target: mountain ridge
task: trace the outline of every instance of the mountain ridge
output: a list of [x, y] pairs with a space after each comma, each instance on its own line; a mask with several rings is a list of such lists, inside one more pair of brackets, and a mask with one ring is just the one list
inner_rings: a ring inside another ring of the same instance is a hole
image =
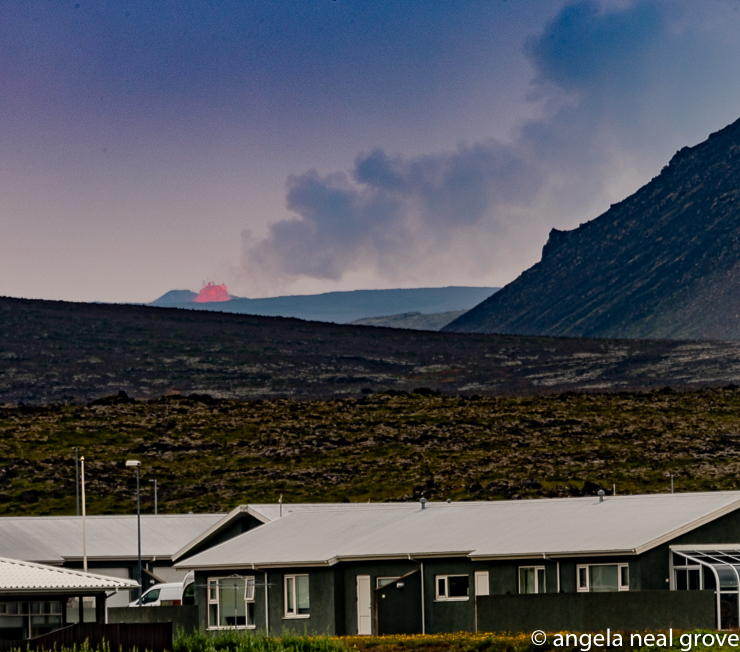
[[680, 149], [658, 175], [629, 197], [613, 205], [605, 213], [571, 231], [551, 230], [540, 261], [491, 297], [445, 327], [444, 331], [532, 335], [656, 339], [740, 339], [740, 121], [736, 121], [697, 145]]
[[404, 288], [396, 289], [339, 291], [310, 295], [290, 295], [253, 299], [233, 296], [230, 301], [207, 303], [196, 303], [191, 299], [187, 301], [175, 300], [180, 296], [187, 297], [187, 291], [171, 291], [148, 305], [158, 307], [170, 307], [272, 317], [281, 317], [337, 323], [348, 323], [358, 320], [414, 312], [425, 314], [435, 314], [470, 309], [499, 289], [492, 287], [448, 286], [439, 288]]

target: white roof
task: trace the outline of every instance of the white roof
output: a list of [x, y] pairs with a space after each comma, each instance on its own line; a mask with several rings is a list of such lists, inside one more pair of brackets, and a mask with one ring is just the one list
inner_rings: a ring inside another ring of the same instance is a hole
[[423, 511], [417, 503], [411, 509], [342, 509], [297, 511], [215, 546], [177, 564], [178, 568], [202, 568], [330, 564], [349, 559], [464, 555], [473, 558], [492, 558], [613, 554], [638, 554], [723, 515], [740, 508], [740, 491], [606, 497], [602, 503], [595, 497], [514, 501], [429, 503]]
[[249, 514], [263, 523], [267, 523], [293, 513], [308, 511], [364, 510], [369, 509], [402, 509], [413, 510], [418, 508], [417, 503], [283, 503], [285, 504], [271, 503], [267, 504], [252, 504], [240, 505], [199, 536], [186, 544], [183, 548], [173, 555], [173, 561], [181, 558], [207, 540], [225, 529], [244, 514]]
[[[54, 563], [82, 559], [82, 518], [77, 516], [4, 517], [0, 517], [0, 557], [21, 558], [28, 561]], [[142, 556], [148, 559], [153, 557], [171, 559], [176, 552], [223, 518], [222, 514], [183, 514], [179, 515], [141, 515]], [[88, 516], [86, 520], [88, 558], [97, 560], [116, 559], [133, 559], [137, 557], [137, 523], [135, 515], [113, 516]]]
[[64, 568], [47, 566], [19, 560], [0, 558], [0, 592], [79, 592], [84, 590], [105, 591], [133, 588], [139, 586], [134, 580], [120, 579]]

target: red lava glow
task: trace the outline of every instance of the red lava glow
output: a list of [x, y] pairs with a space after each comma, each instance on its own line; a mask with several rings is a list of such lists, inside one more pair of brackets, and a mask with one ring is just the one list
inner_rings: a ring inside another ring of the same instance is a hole
[[231, 299], [225, 284], [217, 285], [212, 282], [208, 282], [201, 290], [197, 297], [193, 301], [198, 303], [219, 302], [230, 301]]

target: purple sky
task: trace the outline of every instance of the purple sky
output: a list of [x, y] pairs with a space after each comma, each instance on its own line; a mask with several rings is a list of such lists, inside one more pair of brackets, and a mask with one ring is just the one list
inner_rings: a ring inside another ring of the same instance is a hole
[[740, 116], [740, 3], [736, 0], [624, 0], [573, 2], [559, 0], [140, 0], [136, 2], [4, 0], [0, 10], [0, 295], [55, 299], [146, 302], [173, 288], [198, 290], [205, 279], [227, 284], [233, 294], [250, 297], [362, 288], [505, 284], [538, 259], [550, 228], [571, 228], [597, 215], [653, 177], [679, 147], [698, 142]]

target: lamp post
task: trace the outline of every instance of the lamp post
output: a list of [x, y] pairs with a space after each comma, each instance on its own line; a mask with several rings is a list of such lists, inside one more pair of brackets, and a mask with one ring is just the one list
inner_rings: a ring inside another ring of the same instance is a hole
[[76, 513], [78, 517], [80, 514], [80, 505], [79, 472], [79, 447], [72, 447], [75, 452], [75, 462], [76, 494]]
[[137, 506], [137, 524], [138, 546], [138, 581], [139, 585], [138, 596], [138, 606], [141, 606], [142, 587], [143, 589], [142, 580], [141, 544], [140, 501], [140, 461], [136, 460], [127, 460], [125, 464], [128, 467], [136, 467]]
[[154, 512], [156, 516], [158, 513], [157, 490], [157, 479], [149, 479], [150, 483], [153, 483], [154, 487]]
[[88, 569], [87, 558], [86, 533], [86, 512], [85, 491], [84, 468], [85, 457], [84, 456], [80, 458], [81, 468], [82, 492], [82, 520], [83, 542], [83, 569], [85, 573]]

